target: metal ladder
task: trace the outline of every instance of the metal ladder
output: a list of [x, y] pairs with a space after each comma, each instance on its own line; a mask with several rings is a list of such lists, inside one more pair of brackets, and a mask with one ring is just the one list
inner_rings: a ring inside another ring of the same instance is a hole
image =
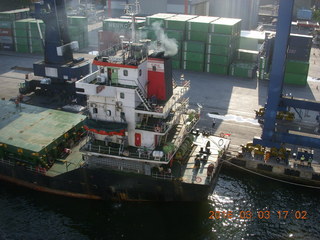
[[152, 107], [144, 95], [139, 87], [136, 87], [135, 89], [138, 95], [142, 101], [144, 105], [148, 111], [151, 111]]

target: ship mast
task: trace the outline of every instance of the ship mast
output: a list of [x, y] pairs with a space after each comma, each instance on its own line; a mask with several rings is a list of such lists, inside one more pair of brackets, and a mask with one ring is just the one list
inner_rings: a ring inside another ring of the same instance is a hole
[[125, 14], [131, 16], [132, 20], [132, 42], [133, 44], [136, 40], [135, 29], [135, 16], [140, 13], [140, 2], [139, 4], [138, 0], [135, 0], [135, 3], [133, 4], [125, 4], [125, 8], [124, 10]]

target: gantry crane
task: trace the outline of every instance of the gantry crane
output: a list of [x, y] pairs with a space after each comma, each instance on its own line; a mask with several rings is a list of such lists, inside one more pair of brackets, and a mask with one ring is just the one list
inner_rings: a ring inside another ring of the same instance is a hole
[[282, 144], [288, 143], [289, 144], [314, 148], [320, 148], [320, 137], [315, 136], [308, 136], [281, 131], [278, 129], [276, 124], [277, 112], [289, 107], [320, 112], [320, 102], [310, 100], [294, 98], [290, 96], [283, 96], [283, 89], [285, 65], [286, 55], [288, 47], [288, 40], [290, 35], [292, 15], [294, 0], [280, 0], [279, 3], [278, 22], [277, 23], [275, 43], [272, 61], [272, 66], [268, 91], [268, 97], [264, 117], [264, 125], [261, 138], [254, 138], [253, 143], [257, 145], [274, 148], [281, 148]]

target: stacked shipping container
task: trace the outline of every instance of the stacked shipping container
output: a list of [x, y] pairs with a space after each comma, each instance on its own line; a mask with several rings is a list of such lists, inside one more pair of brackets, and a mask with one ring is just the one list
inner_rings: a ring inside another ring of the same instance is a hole
[[88, 47], [88, 20], [86, 17], [78, 16], [68, 16], [68, 24], [70, 39], [72, 41], [78, 41], [79, 47], [79, 49], [82, 49]]
[[312, 36], [295, 34], [291, 34], [289, 39], [288, 48], [287, 58], [285, 72], [284, 82], [286, 83], [300, 85], [307, 85], [307, 80], [309, 68], [309, 64], [310, 52], [312, 44]]
[[186, 37], [186, 41], [183, 42], [183, 51], [182, 53], [183, 69], [197, 71], [204, 71], [205, 65], [205, 60], [206, 46], [210, 24], [210, 23], [218, 19], [217, 17], [212, 17], [200, 16], [187, 21]]
[[230, 63], [232, 62], [237, 49], [239, 48], [240, 35], [241, 27], [241, 19], [221, 18], [217, 20], [210, 23], [207, 45], [206, 56], [205, 65], [206, 63], [206, 72], [218, 74], [227, 75], [228, 73]]
[[[103, 21], [103, 30], [98, 32], [99, 46], [99, 51], [105, 50], [106, 49], [116, 44], [120, 44], [120, 36], [124, 36], [125, 39], [131, 39], [131, 24], [132, 20], [131, 19], [121, 18], [110, 18]], [[141, 30], [139, 29], [145, 24], [145, 20], [140, 19], [136, 19], [135, 22], [135, 29], [137, 29], [137, 33], [140, 34]]]
[[[284, 82], [286, 83], [298, 85], [306, 85], [307, 81], [309, 66], [309, 62], [310, 54], [312, 43], [312, 36], [295, 34], [291, 34], [289, 38], [288, 49], [285, 70]], [[274, 35], [270, 34], [266, 39], [264, 46], [265, 55], [260, 57], [259, 74], [260, 79], [269, 79], [269, 73], [271, 70], [271, 64], [274, 41]]]
[[182, 66], [183, 69], [191, 70], [196, 71], [202, 71], [201, 66], [197, 65], [194, 65], [188, 60], [193, 59], [201, 64], [201, 57], [197, 52], [191, 53], [191, 55], [186, 54], [185, 52], [181, 50], [184, 45], [182, 44], [185, 39], [186, 35], [187, 21], [193, 19], [197, 17], [196, 15], [186, 15], [180, 14], [164, 19], [164, 22], [165, 32], [170, 34], [172, 36], [176, 35], [179, 36], [180, 40], [176, 39], [178, 44], [178, 53], [173, 57], [173, 61], [174, 67], [178, 69]]
[[[45, 25], [42, 20], [38, 20], [34, 19], [29, 22], [29, 45], [30, 53], [33, 53], [40, 54], [44, 52], [43, 45], [43, 40], [41, 40], [41, 38], [44, 39], [45, 33]], [[39, 31], [40, 28], [40, 33]]]
[[27, 8], [23, 9], [19, 9], [10, 11], [0, 12], [0, 50], [10, 51], [14, 51], [15, 49], [14, 42], [13, 29], [13, 25], [14, 21], [27, 18], [29, 14], [29, 10], [30, 9]]

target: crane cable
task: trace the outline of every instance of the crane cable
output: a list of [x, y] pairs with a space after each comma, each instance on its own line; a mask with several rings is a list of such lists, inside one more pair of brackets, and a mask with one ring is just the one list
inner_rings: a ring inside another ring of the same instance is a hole
[[223, 163], [227, 162], [229, 164], [236, 167], [251, 173], [256, 175], [270, 179], [276, 181], [297, 186], [309, 188], [316, 189], [320, 190], [320, 187], [313, 186], [302, 184], [291, 182], [275, 178], [262, 174], [256, 172], [243, 167], [242, 167], [230, 162], [231, 158], [223, 161], [221, 162]]

